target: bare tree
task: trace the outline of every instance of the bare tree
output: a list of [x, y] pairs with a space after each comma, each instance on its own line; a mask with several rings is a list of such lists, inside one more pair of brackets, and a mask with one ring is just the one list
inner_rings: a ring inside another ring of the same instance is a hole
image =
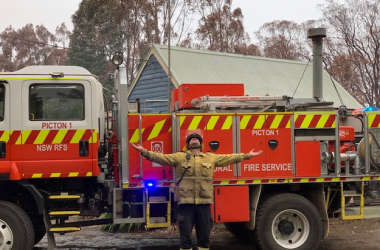
[[254, 45], [250, 44], [250, 40], [249, 35], [245, 31], [243, 23], [243, 17], [242, 10], [239, 8], [232, 10], [232, 0], [200, 0], [195, 1], [197, 13], [200, 15], [199, 26], [196, 31], [196, 35], [199, 43], [198, 43], [197, 47], [217, 51], [233, 53], [242, 53], [249, 54], [254, 53], [256, 56], [258, 52]]
[[[145, 25], [147, 31], [152, 31], [152, 37], [147, 37], [148, 41], [152, 43], [163, 44], [167, 44], [168, 37], [169, 15], [168, 0], [150, 0], [146, 1], [141, 1], [143, 8], [143, 22]], [[193, 20], [193, 16], [194, 10], [193, 6], [192, 1], [188, 0], [170, 0], [170, 20], [171, 42], [172, 44], [179, 45], [183, 39], [187, 36], [190, 28], [190, 25]]]
[[327, 24], [328, 33], [331, 34], [326, 44], [330, 57], [326, 59], [326, 67], [330, 73], [340, 82], [360, 101], [364, 104], [373, 106], [380, 107], [380, 27], [380, 2], [377, 0], [347, 0], [342, 5], [339, 1], [333, 0], [329, 0], [326, 6], [320, 6]]
[[[84, 54], [79, 51], [87, 50], [94, 55], [99, 55], [103, 58], [98, 58], [97, 61], [106, 60], [109, 62], [113, 54], [118, 51], [124, 54], [128, 83], [132, 82], [137, 71], [142, 63], [152, 44], [166, 44], [168, 40], [168, 31], [169, 17], [168, 0], [111, 0], [107, 1], [95, 0], [83, 0], [80, 5], [78, 10], [73, 16], [74, 30], [71, 39], [71, 45], [76, 47], [78, 52], [70, 53], [70, 60], [74, 63], [80, 64], [86, 67], [97, 67], [92, 70], [98, 74], [106, 75], [114, 67], [110, 64], [106, 65], [86, 65], [90, 60], [83, 60], [83, 58], [88, 57], [88, 53]], [[189, 39], [188, 29], [192, 18], [193, 9], [190, 0], [170, 0], [171, 34], [171, 44], [176, 45], [186, 44], [191, 46], [191, 39]]]
[[255, 34], [259, 42], [259, 46], [262, 51], [263, 56], [268, 57], [284, 59], [299, 60], [310, 60], [310, 45], [307, 40], [306, 36], [307, 32], [307, 28], [314, 26], [314, 21], [309, 21], [305, 23], [299, 24], [292, 21], [280, 20], [267, 23], [260, 27], [260, 28]]
[[[141, 0], [119, 1], [114, 1], [116, 7], [115, 12], [115, 29], [118, 29], [123, 42], [119, 44], [117, 50], [121, 51], [125, 54], [127, 73], [128, 82], [131, 82], [138, 69], [143, 61], [142, 61], [152, 44], [167, 44], [168, 40], [169, 9], [167, 0]], [[184, 45], [191, 46], [191, 37], [188, 32], [192, 18], [193, 8], [190, 0], [170, 0], [170, 18], [171, 44], [176, 45]]]

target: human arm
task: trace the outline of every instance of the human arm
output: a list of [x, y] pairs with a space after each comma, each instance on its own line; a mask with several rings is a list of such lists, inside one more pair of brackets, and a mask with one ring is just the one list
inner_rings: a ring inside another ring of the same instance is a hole
[[149, 151], [142, 146], [138, 144], [130, 143], [133, 148], [141, 153], [142, 156], [148, 160], [158, 163], [162, 165], [174, 165], [179, 162], [179, 158], [177, 154], [167, 154], [157, 153], [150, 151]]
[[255, 157], [261, 154], [262, 152], [262, 150], [260, 150], [256, 152], [255, 152], [253, 148], [249, 153], [246, 154], [246, 159], [251, 159], [249, 158]]
[[215, 166], [218, 167], [226, 166], [231, 164], [235, 164], [243, 161], [244, 160], [250, 159], [259, 155], [262, 153], [262, 150], [255, 152], [253, 148], [251, 151], [246, 154], [242, 153], [234, 154], [223, 154], [215, 155]]
[[133, 148], [141, 153], [145, 150], [144, 149], [141, 145], [133, 143], [130, 143]]

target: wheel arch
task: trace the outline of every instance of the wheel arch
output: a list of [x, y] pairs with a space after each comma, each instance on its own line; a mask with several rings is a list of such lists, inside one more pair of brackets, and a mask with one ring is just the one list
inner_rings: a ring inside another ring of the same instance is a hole
[[34, 185], [24, 180], [19, 181], [17, 182], [26, 189], [33, 197], [36, 203], [38, 210], [38, 214], [42, 215], [44, 210], [44, 198], [42, 195]]
[[250, 214], [250, 221], [249, 221], [245, 223], [245, 227], [250, 230], [253, 230], [255, 226], [255, 223], [256, 213], [260, 197], [262, 189], [262, 185], [251, 185], [249, 188], [249, 194]]
[[317, 209], [322, 219], [323, 230], [323, 234], [322, 239], [326, 239], [328, 235], [329, 229], [329, 223], [328, 214], [325, 201], [325, 193], [323, 189], [323, 185], [321, 183], [321, 189], [319, 190], [314, 190], [308, 193], [308, 196], [306, 197]]
[[[4, 181], [0, 182], [0, 200], [7, 201], [18, 205], [24, 210], [29, 213], [37, 214], [42, 215], [44, 208], [44, 198], [35, 186], [24, 180], [19, 181]], [[17, 195], [14, 194], [17, 193]]]

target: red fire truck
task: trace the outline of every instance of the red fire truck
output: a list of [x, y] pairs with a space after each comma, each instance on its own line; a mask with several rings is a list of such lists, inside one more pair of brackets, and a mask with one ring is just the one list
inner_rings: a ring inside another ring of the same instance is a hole
[[[126, 102], [127, 84], [120, 81], [116, 70], [115, 94], [111, 100], [103, 101], [102, 86], [96, 77], [83, 68], [70, 66], [31, 66], [12, 73], [0, 73], [0, 249], [32, 249], [47, 232], [49, 249], [55, 249], [54, 233], [74, 232], [87, 225], [110, 223], [144, 223], [147, 228], [167, 227], [175, 221], [176, 206], [173, 200], [174, 172], [173, 166], [163, 166], [146, 160], [128, 144], [136, 142], [155, 152], [170, 153], [180, 151], [184, 146], [186, 133], [190, 130], [202, 131], [205, 151], [217, 153], [249, 152], [252, 148], [263, 151], [262, 155], [237, 164], [215, 169], [213, 215], [215, 223], [225, 223], [228, 230], [237, 237], [253, 240], [260, 249], [316, 249], [320, 241], [328, 236], [329, 214], [339, 210], [343, 218], [363, 218], [364, 201], [377, 202], [380, 174], [379, 167], [380, 111], [367, 111], [353, 115], [343, 107], [336, 111], [331, 103], [322, 101], [317, 76], [313, 102], [303, 103], [285, 96], [273, 97], [245, 96], [243, 84], [219, 85], [184, 84], [172, 92], [172, 112], [167, 114], [147, 114], [138, 112], [140, 105]], [[104, 212], [113, 212], [113, 219], [68, 222], [71, 215], [98, 216]], [[360, 205], [361, 213], [354, 216], [346, 215], [345, 205], [351, 198]], [[309, 31], [309, 35], [318, 44], [324, 35], [320, 29]], [[315, 63], [315, 73], [322, 70], [321, 64]], [[110, 122], [108, 115], [111, 111], [113, 116]], [[314, 55], [322, 55], [315, 50]]]

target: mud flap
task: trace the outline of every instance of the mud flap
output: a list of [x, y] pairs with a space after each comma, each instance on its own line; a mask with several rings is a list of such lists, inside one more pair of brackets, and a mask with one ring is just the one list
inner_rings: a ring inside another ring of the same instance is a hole
[[50, 231], [51, 226], [51, 222], [48, 214], [44, 208], [43, 215], [43, 217], [46, 230], [47, 240], [48, 238], [48, 249], [46, 250], [55, 250], [56, 248], [56, 244], [54, 236], [54, 233]]

